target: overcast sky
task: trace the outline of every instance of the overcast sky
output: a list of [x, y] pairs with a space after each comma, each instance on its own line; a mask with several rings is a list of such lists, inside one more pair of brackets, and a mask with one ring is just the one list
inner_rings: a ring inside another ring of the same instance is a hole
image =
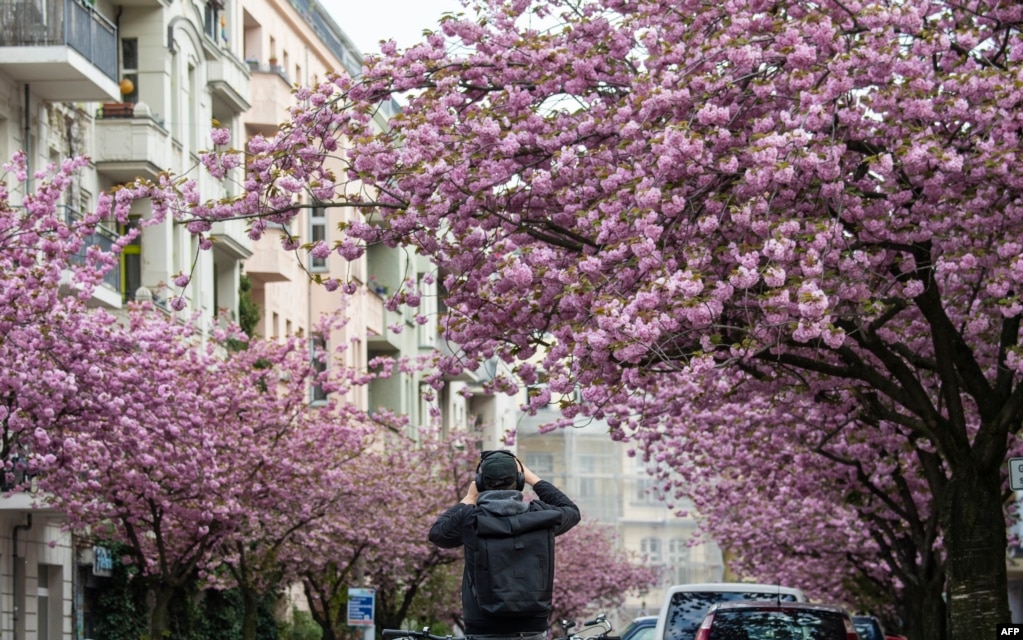
[[421, 41], [423, 28], [436, 30], [441, 16], [444, 12], [458, 12], [463, 10], [459, 0], [353, 0], [320, 0], [322, 5], [328, 10], [335, 21], [363, 53], [378, 52], [380, 40], [394, 38], [401, 49]]

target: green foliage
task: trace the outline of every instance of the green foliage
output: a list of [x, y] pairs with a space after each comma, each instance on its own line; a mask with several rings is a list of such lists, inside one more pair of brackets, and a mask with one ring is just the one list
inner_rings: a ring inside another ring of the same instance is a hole
[[[243, 640], [243, 631], [244, 603], [240, 593], [237, 589], [223, 590], [210, 590], [195, 591], [189, 598], [178, 598], [180, 607], [172, 610], [172, 623], [176, 628], [172, 638], [183, 640]], [[280, 640], [274, 609], [277, 597], [273, 592], [262, 596], [258, 604], [255, 640]]]
[[90, 615], [92, 622], [92, 636], [109, 640], [136, 640], [144, 635], [148, 627], [148, 610], [145, 602], [146, 594], [140, 580], [133, 579], [136, 573], [134, 567], [124, 565], [121, 561], [120, 547], [116, 545], [110, 545], [114, 559], [112, 576], [98, 579], [98, 588]]
[[249, 277], [243, 274], [240, 278], [239, 291], [239, 305], [238, 314], [239, 318], [238, 323], [243, 332], [251, 338], [260, 319], [260, 310], [259, 306], [253, 299], [251, 294], [252, 286]]
[[[118, 546], [113, 546], [115, 560], [112, 576], [98, 579], [96, 592], [89, 614], [91, 621], [91, 637], [107, 640], [136, 640], [148, 638], [150, 612], [147, 603], [147, 589], [144, 580], [138, 577], [133, 567], [122, 565]], [[170, 603], [170, 631], [167, 637], [177, 640], [242, 640], [242, 626], [244, 607], [241, 595], [237, 590], [202, 590], [195, 587], [179, 592]], [[278, 595], [272, 592], [262, 595], [258, 605], [255, 640], [320, 640], [319, 629], [309, 618], [309, 624], [299, 627], [294, 622], [283, 627], [299, 629], [299, 635], [282, 635], [275, 611]], [[308, 632], [310, 624], [315, 634]]]
[[451, 601], [458, 601], [461, 587], [462, 571], [461, 562], [434, 567], [422, 588], [417, 593], [407, 613], [407, 618], [400, 626], [415, 628], [429, 627], [432, 633], [439, 635], [454, 633], [454, 626], [449, 616]]
[[[242, 274], [239, 281], [238, 324], [242, 331], [250, 338], [254, 337], [254, 333], [260, 319], [260, 307], [253, 299], [251, 293], [252, 288], [251, 281], [246, 275]], [[230, 351], [243, 351], [247, 346], [246, 341], [229, 338], [226, 345]]]
[[278, 626], [281, 640], [322, 640], [323, 635], [321, 627], [314, 621], [310, 613], [293, 607], [291, 619], [280, 622]]
[[211, 590], [202, 592], [201, 602], [199, 607], [201, 614], [199, 628], [195, 640], [210, 640], [214, 638], [233, 639], [242, 639], [242, 631], [243, 602], [237, 590], [222, 591]]

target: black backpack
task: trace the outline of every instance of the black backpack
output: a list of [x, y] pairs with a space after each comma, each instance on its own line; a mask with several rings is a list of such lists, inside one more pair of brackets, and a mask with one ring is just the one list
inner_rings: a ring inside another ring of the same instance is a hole
[[491, 615], [548, 616], [551, 610], [554, 572], [554, 531], [562, 522], [562, 513], [555, 510], [537, 510], [509, 516], [479, 515], [476, 521], [477, 547], [474, 572], [474, 594], [481, 611]]

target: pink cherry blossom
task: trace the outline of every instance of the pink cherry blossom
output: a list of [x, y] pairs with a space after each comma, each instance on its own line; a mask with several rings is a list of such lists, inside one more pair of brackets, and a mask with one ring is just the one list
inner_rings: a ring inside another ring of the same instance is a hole
[[[361, 79], [338, 77], [311, 88], [275, 139], [254, 141], [243, 193], [228, 205], [200, 201], [189, 182], [155, 186], [170, 215], [211, 220], [242, 216], [282, 223], [294, 218], [293, 195], [325, 180], [337, 180], [336, 202], [359, 206], [368, 221], [347, 226], [344, 242], [409, 247], [435, 262], [445, 290], [444, 336], [460, 349], [437, 367], [449, 375], [491, 353], [514, 367], [538, 362], [545, 377], [579, 387], [583, 401], [567, 410], [609, 421], [612, 438], [648, 440], [653, 457], [683, 476], [723, 447], [738, 465], [713, 471], [744, 479], [768, 464], [775, 501], [791, 509], [756, 511], [761, 528], [731, 537], [742, 566], [767, 575], [759, 556], [799, 558], [797, 578], [813, 575], [823, 594], [841, 591], [828, 548], [859, 556], [880, 538], [907, 558], [926, 558], [934, 574], [907, 576], [901, 559], [880, 550], [857, 569], [907, 608], [949, 621], [949, 629], [920, 620], [911, 636], [963, 640], [1009, 616], [1005, 583], [1006, 464], [1023, 421], [1019, 325], [1023, 296], [1023, 175], [1020, 164], [1022, 8], [1018, 3], [911, 0], [887, 5], [738, 3], [600, 0], [577, 7], [557, 0], [530, 3], [475, 0], [468, 16], [446, 20], [442, 32], [403, 52], [392, 46], [369, 58]], [[722, 481], [728, 492], [693, 484], [693, 498], [725, 507], [707, 514], [709, 531], [730, 532], [728, 518], [751, 509], [742, 486]], [[783, 470], [808, 470], [838, 457], [842, 471], [816, 477], [853, 488], [847, 494], [812, 493]], [[381, 102], [398, 96], [407, 103], [386, 129], [370, 127]], [[768, 447], [770, 459], [755, 461], [714, 436], [719, 430], [733, 441]], [[682, 391], [706, 404], [692, 420], [674, 398]], [[535, 8], [557, 27], [520, 29]], [[347, 149], [344, 172], [329, 171], [337, 146]], [[814, 535], [790, 541], [783, 529], [805, 524]], [[835, 520], [808, 519], [841, 499]], [[726, 415], [745, 427], [739, 434], [720, 426]], [[877, 535], [869, 540], [841, 532], [852, 527]], [[509, 378], [492, 386], [514, 392], [519, 385]], [[820, 446], [828, 435], [842, 444], [838, 451]], [[881, 499], [888, 490], [901, 492], [898, 505]], [[939, 586], [947, 569], [946, 615]]]

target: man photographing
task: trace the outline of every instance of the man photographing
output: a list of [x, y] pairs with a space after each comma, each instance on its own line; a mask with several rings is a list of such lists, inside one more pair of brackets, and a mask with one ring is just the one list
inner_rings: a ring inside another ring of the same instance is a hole
[[[461, 594], [466, 637], [490, 640], [545, 640], [552, 603], [554, 568], [554, 538], [569, 530], [580, 521], [580, 510], [570, 499], [550, 482], [542, 480], [507, 450], [483, 451], [474, 479], [462, 501], [446, 510], [431, 527], [428, 540], [443, 549], [463, 546], [464, 566]], [[526, 502], [522, 492], [527, 483], [538, 498]]]

